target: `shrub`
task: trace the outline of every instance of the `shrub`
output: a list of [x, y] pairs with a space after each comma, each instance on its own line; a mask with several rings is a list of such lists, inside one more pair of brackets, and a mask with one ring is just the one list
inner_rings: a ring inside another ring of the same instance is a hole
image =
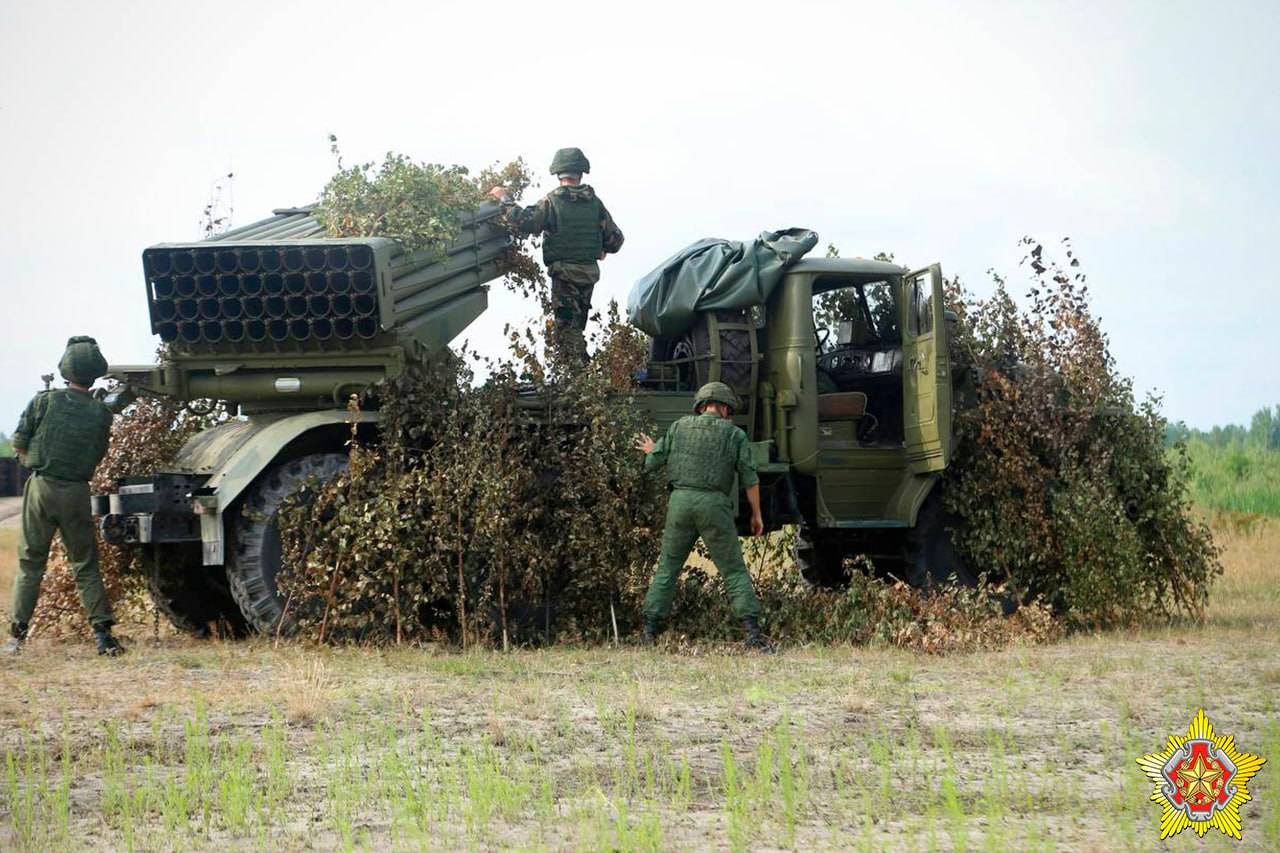
[[351, 473], [326, 487], [311, 504], [286, 511], [284, 538], [288, 569], [281, 577], [282, 593], [303, 604], [296, 609], [303, 633], [321, 640], [404, 642], [444, 637], [466, 644], [540, 643], [559, 638], [599, 640], [610, 634], [614, 619], [629, 630], [657, 551], [661, 512], [658, 487], [642, 470], [631, 437], [645, 425], [625, 394], [616, 394], [615, 378], [635, 341], [632, 333], [616, 321], [616, 310], [594, 364], [566, 380], [549, 380], [530, 333], [512, 333], [512, 345], [524, 358], [488, 363], [489, 380], [475, 385], [470, 359], [404, 375], [383, 392], [383, 432], [377, 448], [353, 447]]
[[[369, 162], [344, 167], [336, 137], [329, 136], [338, 169], [322, 191], [313, 214], [332, 237], [382, 236], [394, 239], [410, 252], [425, 249], [445, 250], [459, 236], [461, 219], [489, 200], [487, 189], [502, 184], [518, 199], [532, 183], [532, 176], [522, 159], [486, 168], [473, 177], [465, 166], [422, 163], [400, 153], [388, 152], [380, 165]], [[506, 285], [515, 292], [536, 297], [545, 311], [549, 310], [549, 292], [537, 264], [521, 240], [505, 258]]]
[[1193, 519], [1187, 495], [1188, 469], [1184, 455], [1164, 453], [1165, 424], [1158, 411], [1158, 398], [1135, 401], [1130, 380], [1117, 374], [1106, 337], [1089, 308], [1087, 282], [1069, 243], [1063, 241], [1064, 265], [1049, 258], [1041, 244], [1025, 239], [1032, 278], [1026, 310], [1017, 308], [1003, 278], [996, 277], [993, 297], [977, 301], [955, 283], [949, 299], [961, 318], [955, 347], [977, 381], [956, 420], [956, 455], [944, 482], [948, 508], [962, 519], [959, 541], [972, 566], [1027, 597], [1043, 596], [1074, 625], [1105, 626], [1176, 615], [1202, 616], [1212, 580], [1222, 571], [1208, 527]]

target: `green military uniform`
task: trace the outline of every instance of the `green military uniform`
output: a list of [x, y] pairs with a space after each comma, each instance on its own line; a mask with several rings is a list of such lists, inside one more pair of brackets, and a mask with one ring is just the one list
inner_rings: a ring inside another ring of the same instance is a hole
[[759, 483], [747, 436], [740, 428], [712, 412], [683, 417], [670, 427], [645, 458], [646, 471], [664, 466], [671, 490], [663, 535], [661, 560], [644, 601], [643, 612], [648, 623], [658, 624], [669, 615], [678, 577], [697, 538], [701, 536], [725, 584], [734, 612], [740, 619], [756, 619], [761, 610], [744, 560], [733, 518], [733, 483], [744, 489]]
[[[34, 612], [54, 533], [59, 532], [73, 571], [79, 597], [96, 633], [108, 635], [114, 617], [99, 571], [95, 530], [90, 508], [89, 480], [107, 449], [113, 415], [104, 404], [85, 392], [69, 388], [41, 392], [26, 406], [13, 437], [14, 448], [24, 455], [24, 465], [33, 472], [24, 489], [22, 521], [18, 545], [18, 574], [13, 591], [11, 614], [11, 634], [20, 641]], [[71, 338], [60, 366], [63, 376], [75, 384], [88, 386], [106, 370], [106, 363], [92, 338]]]
[[[625, 237], [590, 185], [560, 185], [530, 207], [508, 206], [506, 216], [508, 223], [518, 232], [543, 236], [543, 260], [551, 280], [552, 311], [555, 324], [554, 343], [562, 356], [582, 357], [585, 353], [584, 331], [590, 313], [593, 288], [600, 277], [599, 261], [604, 255], [619, 252]], [[589, 172], [590, 165], [579, 149], [563, 149], [556, 154], [551, 170], [553, 174]]]

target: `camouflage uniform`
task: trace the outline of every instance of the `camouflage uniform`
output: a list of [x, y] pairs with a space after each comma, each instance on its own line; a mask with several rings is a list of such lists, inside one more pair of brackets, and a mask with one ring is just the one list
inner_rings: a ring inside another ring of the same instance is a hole
[[[35, 609], [53, 537], [59, 532], [75, 578], [79, 598], [99, 639], [100, 652], [113, 622], [112, 610], [99, 571], [95, 530], [90, 508], [89, 480], [107, 449], [113, 414], [104, 404], [86, 392], [69, 388], [41, 392], [27, 405], [13, 436], [13, 447], [24, 455], [24, 464], [33, 472], [24, 489], [22, 520], [18, 545], [18, 575], [13, 586], [10, 633], [20, 643]], [[60, 366], [63, 376], [79, 385], [90, 385], [107, 367], [92, 338], [72, 338]]]
[[663, 537], [661, 559], [642, 608], [647, 622], [657, 625], [669, 615], [678, 577], [697, 538], [701, 536], [725, 584], [734, 611], [738, 618], [756, 620], [761, 610], [743, 557], [733, 517], [733, 491], [736, 476], [738, 487], [745, 490], [759, 482], [747, 435], [730, 421], [711, 412], [683, 417], [670, 427], [645, 458], [646, 471], [665, 466], [671, 491]]
[[518, 233], [543, 236], [543, 260], [551, 280], [552, 309], [555, 326], [553, 343], [562, 356], [581, 358], [585, 356], [585, 339], [583, 333], [590, 313], [593, 287], [600, 277], [599, 261], [604, 255], [619, 252], [625, 237], [590, 185], [560, 185], [533, 205], [526, 207], [507, 205], [506, 220]]

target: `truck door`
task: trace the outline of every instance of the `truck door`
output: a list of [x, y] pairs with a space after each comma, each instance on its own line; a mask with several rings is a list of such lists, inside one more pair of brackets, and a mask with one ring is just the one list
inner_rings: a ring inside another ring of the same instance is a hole
[[951, 449], [952, 380], [949, 374], [947, 330], [944, 312], [941, 267], [935, 264], [903, 278], [902, 317], [903, 347], [904, 436], [908, 466], [915, 473], [923, 474], [943, 470], [948, 463]]

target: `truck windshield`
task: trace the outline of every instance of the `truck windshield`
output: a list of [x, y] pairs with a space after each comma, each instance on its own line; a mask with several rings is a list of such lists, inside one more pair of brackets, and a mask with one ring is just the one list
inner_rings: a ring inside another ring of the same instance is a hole
[[830, 351], [839, 347], [870, 348], [900, 345], [901, 335], [892, 287], [887, 281], [847, 286], [818, 293], [813, 298], [815, 330], [824, 351]]

